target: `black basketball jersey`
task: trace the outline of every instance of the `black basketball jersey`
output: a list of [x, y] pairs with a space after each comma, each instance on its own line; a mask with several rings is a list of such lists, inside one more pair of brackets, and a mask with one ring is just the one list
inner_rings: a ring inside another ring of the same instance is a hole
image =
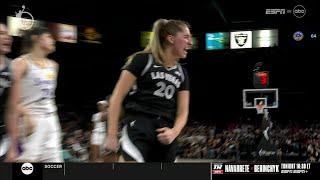
[[140, 112], [149, 114], [158, 115], [169, 119], [173, 121], [175, 118], [177, 106], [177, 92], [184, 90], [189, 90], [189, 79], [186, 70], [179, 64], [171, 68], [167, 68], [160, 64], [156, 62], [152, 54], [146, 53], [142, 53], [136, 55], [129, 64], [125, 65], [123, 69], [127, 70], [133, 74], [137, 77], [136, 83], [133, 88], [129, 93], [125, 101], [125, 108], [126, 112]]
[[0, 135], [4, 134], [5, 130], [4, 125], [4, 111], [6, 107], [5, 106], [7, 101], [9, 88], [11, 85], [11, 74], [10, 63], [8, 59], [5, 59], [5, 67], [2, 69], [0, 69]]

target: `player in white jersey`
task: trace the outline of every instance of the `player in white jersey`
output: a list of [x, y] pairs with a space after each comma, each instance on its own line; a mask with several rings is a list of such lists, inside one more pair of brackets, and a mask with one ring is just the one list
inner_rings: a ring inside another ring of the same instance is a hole
[[102, 161], [102, 159], [101, 155], [103, 152], [104, 148], [104, 144], [106, 136], [106, 124], [107, 114], [108, 102], [106, 101], [98, 101], [97, 104], [99, 112], [94, 114], [92, 117], [93, 128], [92, 130], [90, 143], [91, 145], [91, 156], [90, 158], [92, 162]]
[[22, 41], [22, 46], [24, 54], [13, 61], [13, 66], [16, 71], [15, 76], [16, 84], [20, 100], [18, 105], [19, 113], [23, 127], [21, 132], [24, 132], [24, 136], [22, 140], [22, 145], [23, 153], [18, 157], [17, 161], [42, 162], [62, 162], [61, 141], [61, 130], [57, 113], [57, 108], [55, 104], [55, 92], [57, 80], [58, 64], [52, 60], [47, 59], [47, 55], [55, 51], [55, 41], [48, 29], [39, 27], [26, 32]]

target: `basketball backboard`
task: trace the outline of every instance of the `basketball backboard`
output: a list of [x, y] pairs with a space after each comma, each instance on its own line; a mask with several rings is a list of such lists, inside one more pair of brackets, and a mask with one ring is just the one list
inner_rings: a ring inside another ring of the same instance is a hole
[[268, 88], [266, 89], [244, 89], [243, 92], [243, 108], [246, 109], [256, 109], [256, 105], [260, 103], [266, 104], [264, 108], [269, 109], [274, 108], [278, 108], [279, 104], [279, 98], [278, 89], [276, 88], [270, 89], [272, 88]]

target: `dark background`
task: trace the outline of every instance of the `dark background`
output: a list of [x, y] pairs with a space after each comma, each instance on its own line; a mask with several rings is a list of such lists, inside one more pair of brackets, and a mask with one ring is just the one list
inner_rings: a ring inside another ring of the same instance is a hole
[[[200, 48], [189, 52], [187, 59], [182, 61], [189, 72], [191, 83], [191, 93], [190, 120], [213, 122], [237, 121], [245, 119], [255, 113], [255, 111], [242, 109], [241, 94], [243, 88], [252, 88], [252, 69], [256, 62], [263, 61], [270, 73], [270, 87], [280, 89], [280, 108], [276, 110], [271, 110], [273, 118], [280, 122], [286, 122], [290, 121], [301, 122], [318, 120], [319, 102], [318, 74], [319, 46], [319, 40], [310, 38], [310, 33], [317, 33], [320, 37], [319, 24], [319, 7], [315, 0], [296, 1], [280, 0], [251, 1], [247, 0], [235, 1], [227, 0], [171, 1], [166, 0], [152, 1], [103, 1], [99, 0], [81, 1], [1, 1], [1, 16], [13, 15], [20, 9], [23, 4], [27, 7], [26, 11], [31, 12], [35, 19], [52, 22], [72, 24], [82, 26], [94, 26], [101, 30], [103, 37], [103, 44], [91, 44], [80, 42], [73, 44], [57, 42], [57, 51], [50, 56], [60, 64], [59, 80], [56, 94], [59, 107], [69, 111], [91, 114], [95, 111], [95, 103], [111, 93], [120, 73], [120, 69], [128, 55], [141, 49], [140, 44], [140, 31], [150, 30], [153, 22], [158, 18], [181, 19], [190, 23], [192, 27], [192, 32], [198, 39]], [[205, 43], [204, 38], [206, 32], [259, 29], [274, 28], [279, 29], [279, 47], [238, 50], [205, 51]], [[307, 15], [299, 20], [291, 14], [281, 15], [265, 15], [265, 9], [269, 8], [290, 9], [299, 4], [303, 5], [307, 10]], [[20, 38], [15, 38], [13, 52], [8, 56], [13, 58], [19, 55]], [[304, 31], [305, 37], [301, 42], [295, 42], [292, 37], [293, 33], [298, 30]]]

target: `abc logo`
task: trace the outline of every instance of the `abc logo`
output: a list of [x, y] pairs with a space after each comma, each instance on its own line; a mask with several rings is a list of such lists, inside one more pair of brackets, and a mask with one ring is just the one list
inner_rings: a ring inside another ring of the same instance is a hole
[[304, 6], [300, 5], [298, 5], [294, 7], [293, 12], [294, 16], [298, 17], [296, 18], [301, 18], [305, 16], [306, 14], [306, 8], [305, 10]]
[[295, 12], [293, 13], [305, 13], [305, 11], [304, 10], [297, 9], [293, 11]]
[[24, 163], [21, 167], [21, 169], [22, 173], [26, 175], [30, 175], [33, 171], [34, 169], [32, 164], [30, 163]]

